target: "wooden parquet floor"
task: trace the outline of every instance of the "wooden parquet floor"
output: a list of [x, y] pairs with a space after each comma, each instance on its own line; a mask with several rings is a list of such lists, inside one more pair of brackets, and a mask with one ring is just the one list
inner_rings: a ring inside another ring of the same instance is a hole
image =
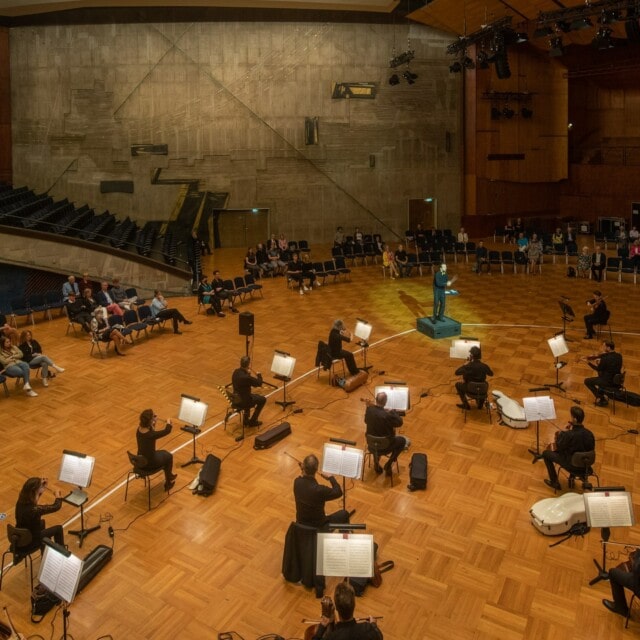
[[[82, 557], [98, 544], [110, 544], [108, 525], [115, 529], [113, 559], [71, 605], [70, 632], [76, 640], [110, 635], [117, 639], [217, 638], [217, 632], [234, 630], [247, 640], [269, 633], [300, 639], [305, 631], [300, 619], [319, 616], [319, 604], [311, 590], [283, 581], [281, 563], [285, 531], [295, 515], [291, 484], [299, 471], [293, 458], [320, 451], [329, 437], [344, 437], [364, 445], [363, 398], [370, 398], [375, 385], [389, 379], [406, 380], [413, 400], [402, 431], [412, 439], [412, 450], [429, 454], [428, 491], [407, 492], [409, 454], [402, 455], [395, 487], [368, 469], [363, 480], [347, 483], [347, 504], [379, 544], [380, 558], [396, 561], [380, 589], [369, 588], [357, 604], [357, 614], [383, 616], [381, 627], [387, 640], [545, 639], [550, 640], [621, 639], [640, 630], [640, 610], [636, 610], [627, 632], [622, 618], [605, 611], [600, 599], [609, 596], [609, 583], [588, 584], [597, 572], [592, 560], [602, 558], [599, 530], [550, 548], [552, 540], [531, 527], [529, 509], [536, 501], [550, 496], [542, 461], [533, 465], [527, 449], [535, 445], [535, 429], [511, 430], [476, 409], [464, 423], [453, 387], [460, 361], [449, 359], [450, 339], [433, 340], [415, 331], [416, 317], [431, 315], [431, 276], [383, 281], [380, 266], [354, 267], [351, 282], [328, 284], [303, 297], [286, 288], [282, 278], [264, 281], [264, 295], [240, 305], [255, 314], [254, 368], [267, 375], [275, 348], [297, 357], [295, 379], [286, 392], [304, 412], [288, 416], [273, 400], [282, 399], [282, 389], [269, 393], [262, 430], [287, 419], [293, 434], [267, 451], [253, 450], [253, 430], [244, 442], [236, 443], [237, 418], [224, 431], [225, 404], [215, 385], [227, 383], [246, 347], [235, 316], [218, 318], [196, 313], [195, 297], [171, 301], [195, 322], [179, 337], [166, 330], [129, 348], [126, 358], [89, 356], [88, 338], [65, 336], [66, 319], [39, 320], [33, 332], [50, 356], [66, 370], [45, 389], [36, 381], [37, 398], [27, 398], [10, 383], [11, 398], [0, 397], [1, 464], [0, 509], [13, 522], [13, 505], [26, 475], [47, 475], [55, 487], [62, 449], [78, 450], [97, 457], [87, 514], [88, 525], [103, 524], [78, 550], [76, 538], [67, 537], [71, 550]], [[481, 339], [484, 359], [495, 371], [491, 386], [521, 401], [530, 388], [556, 381], [548, 339], [561, 329], [558, 295], [568, 295], [579, 317], [568, 329], [570, 352], [559, 375], [568, 391], [553, 393], [559, 426], [565, 425], [573, 398], [584, 403], [587, 425], [597, 437], [597, 470], [604, 485], [623, 485], [633, 492], [640, 479], [637, 438], [626, 431], [637, 427], [637, 410], [618, 403], [616, 410], [595, 408], [582, 381], [592, 371], [576, 357], [597, 351], [599, 345], [583, 340], [582, 316], [593, 282], [565, 278], [566, 265], [544, 264], [544, 275], [475, 275], [466, 263], [450, 264], [460, 296], [448, 298], [447, 314], [464, 323], [463, 334]], [[200, 458], [211, 452], [223, 459], [218, 487], [210, 498], [194, 497], [188, 487], [198, 467], [178, 467], [191, 457], [191, 436], [177, 429], [160, 444], [174, 453], [179, 479], [168, 497], [158, 477], [152, 490], [152, 511], [146, 512], [146, 491], [141, 481], [132, 481], [125, 504], [123, 483], [129, 468], [126, 451], [134, 449], [139, 411], [152, 406], [160, 416], [177, 417], [181, 392], [202, 398], [210, 406], [205, 431], [196, 443]], [[332, 321], [340, 316], [352, 328], [359, 317], [374, 325], [368, 359], [373, 366], [369, 384], [350, 394], [329, 385], [324, 371], [318, 381], [314, 365], [317, 340], [326, 340]], [[601, 284], [611, 310], [613, 335], [625, 360], [628, 389], [640, 390], [639, 287], [610, 281]], [[29, 622], [28, 575], [22, 565], [7, 572], [0, 597], [21, 632], [49, 635], [53, 611], [38, 628]], [[241, 252], [220, 250], [207, 262], [234, 276], [241, 263]], [[66, 505], [46, 521], [78, 525], [76, 509]], [[640, 544], [639, 530], [612, 529], [612, 540]], [[549, 441], [556, 427], [543, 423], [540, 440]], [[612, 547], [611, 565], [624, 559], [619, 547]], [[56, 615], [54, 637], [61, 636], [61, 614]], [[314, 249], [314, 259], [322, 259], [329, 249]], [[337, 579], [327, 579], [330, 593]]]

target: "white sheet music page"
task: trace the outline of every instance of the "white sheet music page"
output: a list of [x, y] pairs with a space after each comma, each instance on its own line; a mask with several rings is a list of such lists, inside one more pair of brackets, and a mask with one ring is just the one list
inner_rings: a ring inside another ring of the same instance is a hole
[[523, 398], [523, 404], [525, 413], [525, 417], [528, 422], [532, 422], [540, 420], [552, 420], [556, 418], [555, 408], [553, 400], [550, 396], [541, 396], [537, 397], [531, 397]]
[[196, 427], [201, 427], [206, 418], [208, 407], [206, 403], [182, 397], [178, 419]]
[[634, 522], [634, 513], [630, 493], [619, 491], [617, 492], [596, 492], [589, 494], [584, 494], [587, 519], [589, 526], [597, 528], [600, 527], [633, 526]]
[[67, 453], [63, 454], [58, 480], [81, 487], [88, 487], [91, 482], [91, 477], [94, 464], [96, 458], [89, 456], [80, 456]]
[[48, 589], [66, 602], [72, 602], [75, 596], [82, 570], [83, 560], [72, 554], [68, 557], [52, 548], [45, 545], [45, 551], [42, 560], [39, 581]]
[[325, 443], [323, 451], [322, 469], [322, 473], [333, 475], [339, 475], [350, 478], [361, 477], [364, 455], [362, 450], [351, 447], [345, 447], [344, 450], [342, 445], [331, 443]]
[[319, 575], [332, 576], [369, 577], [373, 576], [373, 536], [369, 534], [327, 534], [318, 534], [317, 565], [316, 570]]

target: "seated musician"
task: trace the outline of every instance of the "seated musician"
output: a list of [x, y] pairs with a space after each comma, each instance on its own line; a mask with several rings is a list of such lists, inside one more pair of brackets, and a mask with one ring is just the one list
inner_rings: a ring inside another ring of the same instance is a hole
[[359, 372], [359, 368], [357, 367], [353, 353], [342, 348], [342, 341], [351, 342], [351, 334], [346, 328], [343, 321], [338, 319], [334, 321], [333, 325], [328, 338], [328, 342], [330, 353], [332, 359], [344, 359], [350, 374], [355, 375]]
[[593, 339], [595, 336], [594, 325], [604, 324], [608, 321], [607, 306], [600, 290], [593, 290], [593, 298], [587, 301], [587, 305], [591, 312], [583, 317], [586, 329], [585, 339]]
[[[385, 475], [392, 476], [392, 466], [398, 457], [410, 444], [409, 440], [403, 436], [397, 436], [395, 430], [403, 425], [403, 419], [396, 411], [384, 409], [387, 402], [387, 393], [379, 392], [376, 396], [374, 405], [368, 405], [365, 414], [366, 433], [371, 436], [388, 438], [390, 442], [390, 448], [378, 453], [385, 455], [391, 453], [384, 467]], [[379, 463], [379, 456], [374, 456], [374, 466], [376, 473], [381, 474], [383, 470]]]
[[584, 383], [593, 394], [596, 406], [608, 406], [608, 401], [606, 395], [602, 392], [602, 387], [611, 388], [615, 387], [614, 377], [622, 372], [623, 359], [621, 355], [615, 351], [615, 343], [606, 339], [602, 344], [602, 349], [601, 353], [594, 356], [588, 357], [590, 367], [596, 371], [598, 375], [594, 377], [585, 378]]
[[[233, 392], [240, 398], [240, 406], [243, 410], [245, 426], [259, 426], [262, 424], [258, 419], [261, 411], [266, 403], [266, 398], [261, 395], [251, 393], [251, 387], [261, 387], [263, 383], [261, 372], [253, 376], [250, 367], [250, 360], [249, 356], [243, 356], [240, 360], [240, 367], [233, 372], [232, 377]], [[249, 418], [250, 410], [254, 408], [253, 414]]]
[[[481, 361], [481, 351], [479, 347], [473, 345], [469, 352], [469, 357], [467, 362], [456, 370], [454, 374], [463, 376], [463, 381], [456, 383], [456, 390], [461, 400], [457, 407], [467, 410], [471, 409], [466, 395], [469, 382], [477, 383], [486, 382], [487, 376], [493, 376], [493, 372], [489, 366]], [[478, 408], [482, 409], [484, 402], [478, 402]]]
[[335, 608], [338, 614], [338, 621], [334, 622], [332, 618], [322, 616], [320, 624], [317, 625], [313, 640], [383, 640], [383, 635], [377, 626], [373, 617], [360, 622], [354, 618], [355, 602], [355, 593], [353, 588], [346, 580], [336, 586], [334, 593]]
[[640, 587], [640, 554], [637, 549], [631, 553], [629, 561], [618, 567], [609, 570], [608, 575], [611, 587], [611, 591], [613, 600], [603, 599], [602, 601], [604, 606], [611, 611], [625, 617], [629, 616], [629, 610], [624, 591], [625, 588], [632, 590], [635, 594]]
[[574, 405], [570, 410], [571, 419], [564, 431], [557, 431], [555, 435], [555, 450], [545, 450], [542, 455], [550, 478], [543, 480], [546, 485], [556, 490], [561, 488], [556, 471], [555, 464], [559, 464], [564, 469], [571, 470], [571, 460], [574, 453], [594, 451], [595, 447], [595, 440], [592, 432], [583, 426], [584, 412], [582, 408]]
[[325, 503], [342, 497], [343, 493], [339, 483], [334, 476], [319, 474], [332, 485], [330, 486], [318, 483], [316, 476], [319, 466], [318, 459], [314, 454], [307, 455], [300, 465], [302, 475], [295, 479], [293, 488], [296, 507], [296, 523], [312, 527], [321, 528], [330, 523], [348, 523], [351, 514], [345, 510], [341, 509], [329, 515], [325, 514]]

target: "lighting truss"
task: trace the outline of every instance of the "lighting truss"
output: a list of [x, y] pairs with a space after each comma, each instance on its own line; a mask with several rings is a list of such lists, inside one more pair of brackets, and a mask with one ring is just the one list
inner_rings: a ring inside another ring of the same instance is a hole
[[557, 25], [560, 30], [565, 31], [563, 25], [569, 25], [567, 31], [590, 27], [589, 17], [599, 16], [599, 22], [606, 24], [619, 20], [623, 20], [622, 12], [630, 9], [637, 14], [640, 10], [640, 0], [601, 0], [596, 2], [586, 2], [575, 6], [548, 12], [540, 12], [536, 21], [537, 27], [533, 37], [541, 37], [552, 34], [543, 32], [548, 28]]

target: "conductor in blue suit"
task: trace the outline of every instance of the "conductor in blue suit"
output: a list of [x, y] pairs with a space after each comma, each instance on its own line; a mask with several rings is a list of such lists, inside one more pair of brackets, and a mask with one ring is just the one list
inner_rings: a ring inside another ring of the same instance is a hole
[[445, 302], [445, 289], [452, 284], [452, 280], [449, 280], [447, 276], [447, 265], [442, 263], [439, 270], [434, 274], [433, 285], [433, 315], [430, 321], [435, 324], [436, 321], [444, 322]]

